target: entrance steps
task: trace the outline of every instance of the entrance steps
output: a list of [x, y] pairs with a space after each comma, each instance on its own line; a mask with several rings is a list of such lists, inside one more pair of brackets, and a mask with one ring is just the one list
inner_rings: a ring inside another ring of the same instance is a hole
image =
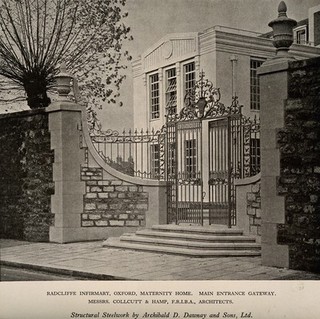
[[109, 238], [103, 243], [103, 247], [107, 247], [145, 251], [160, 253], [174, 254], [197, 257], [213, 257], [244, 256], [261, 256], [261, 246], [257, 243], [255, 238], [251, 236], [247, 236], [243, 235], [243, 231], [238, 229], [217, 225], [213, 225], [208, 227], [168, 225], [156, 225], [149, 229], [140, 230], [135, 233], [128, 233], [124, 234], [118, 238]]

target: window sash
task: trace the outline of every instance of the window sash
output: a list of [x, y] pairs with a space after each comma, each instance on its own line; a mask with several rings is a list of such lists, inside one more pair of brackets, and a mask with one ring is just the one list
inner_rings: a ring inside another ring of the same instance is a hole
[[259, 78], [257, 73], [257, 69], [261, 66], [264, 61], [265, 60], [259, 60], [251, 59], [250, 62], [250, 106], [251, 110], [260, 110], [260, 83]]
[[168, 113], [171, 114], [175, 114], [177, 110], [177, 83], [176, 72], [176, 68], [172, 68], [167, 70], [166, 71], [166, 108], [168, 109]]
[[304, 29], [302, 30], [296, 31], [296, 34], [297, 44], [306, 44], [306, 30]]
[[192, 139], [190, 140], [186, 140], [185, 143], [185, 167], [185, 171], [186, 175], [190, 178], [195, 177], [197, 172], [197, 143], [196, 139]]
[[194, 61], [184, 65], [184, 96], [194, 87], [195, 83], [195, 63]]
[[256, 174], [260, 171], [261, 157], [260, 138], [251, 138], [250, 141], [250, 170], [255, 174]]
[[158, 177], [160, 173], [160, 148], [159, 144], [154, 144], [150, 146], [151, 157], [150, 155], [151, 163], [151, 177], [154, 178], [158, 178]]
[[151, 119], [156, 119], [160, 117], [160, 105], [159, 86], [159, 78], [158, 74], [152, 74], [154, 75], [150, 75], [150, 103]]

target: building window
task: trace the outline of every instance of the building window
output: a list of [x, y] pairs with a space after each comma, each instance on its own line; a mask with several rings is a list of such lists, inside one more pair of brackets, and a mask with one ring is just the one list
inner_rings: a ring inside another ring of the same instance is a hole
[[297, 30], [296, 33], [296, 42], [297, 44], [301, 44], [303, 45], [307, 44], [307, 38], [306, 29], [300, 29], [302, 30]]
[[175, 173], [175, 150], [176, 146], [175, 143], [169, 143], [168, 146], [168, 176], [169, 178], [173, 178]]
[[[314, 35], [313, 44], [314, 46], [318, 46], [320, 43], [320, 11], [316, 11], [313, 16], [314, 20], [314, 23], [312, 27], [314, 31]], [[308, 40], [309, 42], [309, 39]]]
[[265, 60], [261, 60], [251, 59], [250, 62], [250, 106], [251, 110], [260, 110], [260, 87], [259, 78], [257, 74], [257, 69], [261, 66], [264, 61]]
[[258, 138], [251, 138], [250, 143], [250, 166], [251, 174], [252, 176], [258, 174], [260, 171], [261, 158], [260, 151], [260, 139]]
[[185, 64], [184, 67], [184, 98], [188, 92], [191, 91], [195, 84], [195, 62], [190, 62], [192, 63]]
[[166, 91], [165, 96], [166, 94], [166, 106], [168, 114], [175, 114], [177, 111], [177, 88], [176, 69], [172, 68], [166, 71]]
[[150, 103], [151, 119], [158, 119], [160, 116], [160, 112], [159, 93], [159, 78], [158, 74], [154, 74], [150, 76]]
[[186, 140], [185, 143], [185, 169], [186, 177], [189, 178], [194, 178], [196, 177], [197, 169], [197, 146], [196, 139], [192, 139], [190, 140]]
[[159, 177], [160, 171], [160, 148], [159, 144], [153, 144], [150, 149], [151, 153], [151, 178], [157, 179]]

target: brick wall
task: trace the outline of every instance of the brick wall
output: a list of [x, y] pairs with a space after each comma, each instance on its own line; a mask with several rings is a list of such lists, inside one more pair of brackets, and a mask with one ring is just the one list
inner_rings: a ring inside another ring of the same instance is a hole
[[277, 187], [278, 194], [285, 197], [285, 224], [278, 225], [278, 243], [289, 245], [289, 268], [320, 272], [320, 67], [320, 58], [307, 60], [294, 62], [290, 62], [289, 75], [288, 98], [285, 109], [285, 127], [278, 132], [277, 137], [280, 153], [280, 174]]
[[49, 241], [49, 226], [53, 224], [53, 216], [50, 209], [50, 199], [51, 195], [54, 191], [54, 185], [52, 179], [52, 171], [53, 153], [50, 149], [50, 135], [48, 129], [48, 116], [43, 109], [0, 115], [0, 216], [1, 220], [0, 225], [0, 237], [5, 238], [33, 241]]
[[145, 226], [145, 215], [148, 208], [148, 193], [143, 191], [143, 187], [131, 184], [127, 182], [110, 178], [103, 178], [103, 168], [98, 168], [82, 167], [81, 172], [81, 178], [86, 184], [86, 193], [84, 196], [84, 212], [81, 219], [82, 227], [121, 227], [125, 226], [130, 227], [134, 227]]

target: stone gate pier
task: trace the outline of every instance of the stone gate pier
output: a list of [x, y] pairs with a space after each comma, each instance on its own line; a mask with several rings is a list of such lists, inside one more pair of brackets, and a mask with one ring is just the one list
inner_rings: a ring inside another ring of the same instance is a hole
[[51, 137], [51, 147], [54, 151], [53, 176], [55, 191], [51, 199], [51, 208], [54, 215], [54, 223], [50, 228], [50, 241], [62, 243], [85, 240], [102, 239], [112, 236], [116, 236], [126, 232], [134, 232], [137, 228], [159, 224], [166, 223], [166, 182], [162, 181], [146, 180], [136, 177], [129, 176], [117, 171], [104, 162], [92, 144], [87, 124], [86, 111], [83, 106], [64, 100], [52, 104], [47, 109], [49, 116], [49, 130]]
[[[297, 61], [287, 52], [293, 40], [292, 33], [292, 20], [287, 18], [285, 13], [286, 8], [283, 2], [279, 6], [279, 18], [269, 23], [274, 29], [274, 43], [277, 49], [277, 54], [275, 58], [264, 63], [259, 71], [261, 88], [261, 172], [262, 238], [262, 263], [266, 265], [319, 272], [320, 268], [320, 116], [320, 57]], [[279, 22], [283, 28], [274, 28]]]

